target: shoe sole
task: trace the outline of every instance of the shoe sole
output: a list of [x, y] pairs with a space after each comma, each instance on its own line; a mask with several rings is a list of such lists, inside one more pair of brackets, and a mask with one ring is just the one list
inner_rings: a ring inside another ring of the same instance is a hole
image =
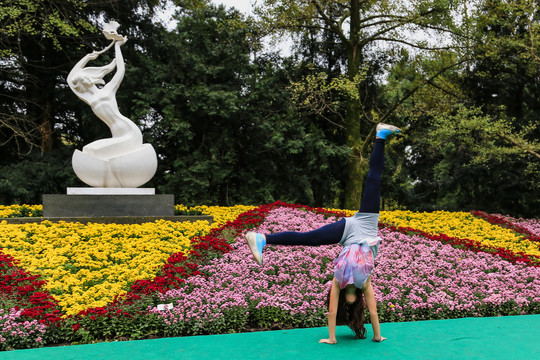
[[385, 129], [389, 130], [393, 133], [398, 133], [402, 130], [401, 129], [393, 125], [392, 125], [381, 123], [377, 128], [376, 130], [381, 130]]
[[262, 257], [258, 250], [256, 238], [256, 233], [252, 232], [250, 232], [246, 234], [246, 239], [251, 252], [256, 262], [260, 265], [262, 265], [263, 261]]

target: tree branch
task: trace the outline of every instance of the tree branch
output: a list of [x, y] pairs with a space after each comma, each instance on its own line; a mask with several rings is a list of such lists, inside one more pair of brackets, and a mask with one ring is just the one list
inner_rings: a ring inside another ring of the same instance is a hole
[[509, 142], [525, 151], [525, 152], [530, 154], [540, 159], [540, 154], [526, 147], [522, 144], [519, 143], [508, 136], [503, 134], [498, 133], [497, 136]]
[[463, 60], [445, 67], [440, 70], [434, 75], [425, 81], [419, 84], [415, 87], [409, 91], [391, 107], [388, 109], [386, 113], [382, 116], [380, 121], [383, 122], [402, 104], [419, 89], [426, 84], [432, 81], [437, 77], [448, 70], [457, 66], [467, 61], [469, 59], [463, 59]]
[[334, 31], [343, 42], [345, 44], [349, 43], [347, 38], [343, 32], [343, 30], [328, 17], [320, 5], [317, 0], [311, 0], [311, 3], [316, 7], [317, 11], [322, 18], [325, 23]]
[[404, 40], [398, 39], [389, 38], [381, 37], [378, 37], [374, 38], [370, 38], [365, 41], [367, 42], [380, 41], [395, 42], [407, 45], [414, 48], [424, 50], [447, 50], [459, 48], [460, 47], [453, 46], [435, 47], [423, 46], [419, 44], [415, 43], [412, 43]]
[[450, 96], [460, 100], [465, 100], [465, 99], [447, 89], [446, 89], [439, 85], [435, 83], [431, 80], [428, 80], [427, 83], [428, 84], [436, 88]]

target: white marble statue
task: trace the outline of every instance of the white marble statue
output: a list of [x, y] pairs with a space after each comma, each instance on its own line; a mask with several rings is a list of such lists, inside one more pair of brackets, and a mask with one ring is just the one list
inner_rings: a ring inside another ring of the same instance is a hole
[[[67, 81], [73, 92], [90, 106], [96, 116], [110, 127], [112, 137], [95, 141], [83, 147], [82, 151], [75, 150], [72, 159], [73, 168], [77, 176], [84, 182], [92, 187], [136, 188], [149, 181], [155, 174], [157, 167], [157, 156], [151, 144], [143, 144], [141, 131], [132, 121], [120, 113], [115, 96], [125, 73], [125, 67], [121, 47], [128, 39], [115, 31], [120, 24], [111, 22], [104, 25], [103, 33], [107, 39], [112, 40], [110, 45], [100, 51], [95, 51], [82, 58], [73, 68], [67, 77]], [[90, 60], [94, 60], [114, 46], [115, 57], [110, 64], [99, 67], [85, 67]], [[116, 67], [116, 72], [109, 82], [105, 83], [104, 76], [112, 72]]]

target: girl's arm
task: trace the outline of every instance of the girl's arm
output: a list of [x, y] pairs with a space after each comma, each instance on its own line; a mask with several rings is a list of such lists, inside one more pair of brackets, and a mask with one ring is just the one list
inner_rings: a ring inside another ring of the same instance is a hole
[[328, 323], [329, 339], [323, 339], [319, 340], [319, 343], [336, 344], [337, 340], [335, 335], [336, 323], [337, 312], [339, 299], [340, 289], [338, 281], [334, 277], [332, 284], [330, 295], [329, 304]]
[[386, 339], [381, 336], [380, 326], [379, 321], [376, 302], [374, 293], [371, 282], [369, 277], [363, 288], [363, 292], [365, 297], [369, 313], [374, 335], [373, 340], [378, 342]]

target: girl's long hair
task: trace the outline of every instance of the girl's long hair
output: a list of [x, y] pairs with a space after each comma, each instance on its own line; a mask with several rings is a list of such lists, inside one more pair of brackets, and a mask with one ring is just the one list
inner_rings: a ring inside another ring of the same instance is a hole
[[[365, 339], [366, 329], [364, 325], [365, 321], [365, 310], [366, 306], [364, 296], [362, 290], [356, 287], [356, 301], [351, 304], [347, 304], [344, 291], [340, 291], [336, 319], [336, 325], [348, 325], [351, 330], [355, 333], [355, 339]], [[327, 297], [327, 307], [329, 306], [330, 296], [330, 290]]]

